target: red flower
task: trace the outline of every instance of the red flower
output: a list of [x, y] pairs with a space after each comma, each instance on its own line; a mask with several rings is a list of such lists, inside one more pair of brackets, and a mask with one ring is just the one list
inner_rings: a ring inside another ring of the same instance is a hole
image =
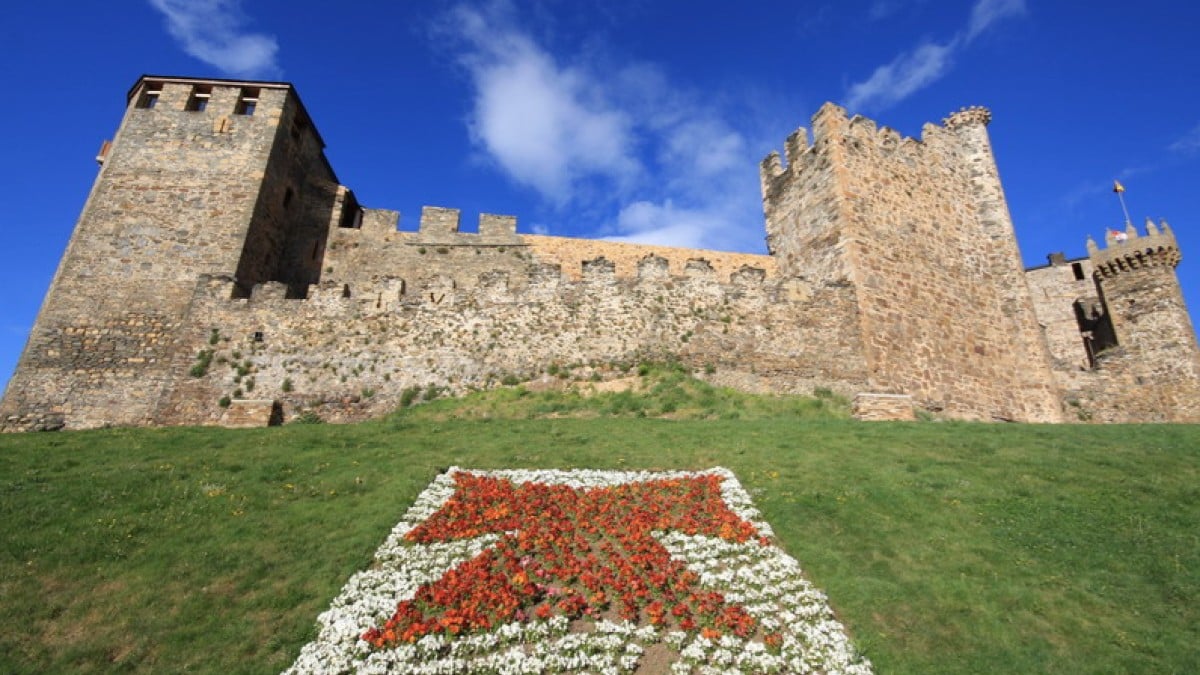
[[[754, 538], [766, 545], [753, 526], [729, 510], [721, 497], [719, 477], [712, 474], [590, 489], [534, 483], [515, 484], [506, 479], [456, 473], [457, 490], [441, 509], [405, 536], [411, 541], [423, 543], [475, 537], [489, 532], [502, 535], [496, 545], [449, 571], [438, 581], [420, 587], [412, 600], [402, 602], [383, 628], [371, 628], [362, 637], [375, 647], [383, 647], [434, 633], [450, 635], [488, 629], [497, 623], [548, 618], [556, 614], [576, 618], [583, 614], [597, 615], [608, 608], [612, 594], [620, 597], [620, 616], [635, 622], [644, 610], [649, 623], [662, 626], [674, 621], [683, 630], [695, 630], [700, 619], [705, 637], [719, 637], [722, 629], [744, 637], [754, 633], [756, 622], [739, 606], [726, 604], [723, 595], [698, 588], [698, 577], [670, 555], [651, 533], [671, 529], [741, 542]], [[531, 583], [531, 578], [546, 580], [547, 586]]]

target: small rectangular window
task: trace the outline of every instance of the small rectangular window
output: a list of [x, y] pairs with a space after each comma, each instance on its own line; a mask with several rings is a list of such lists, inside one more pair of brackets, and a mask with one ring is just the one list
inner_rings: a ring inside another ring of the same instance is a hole
[[1074, 276], [1075, 280], [1084, 280], [1085, 278], [1082, 263], [1077, 262], [1072, 264], [1072, 269]]
[[307, 130], [308, 125], [306, 120], [298, 117], [293, 122], [291, 129], [291, 136], [294, 141], [299, 141], [303, 132]]
[[257, 88], [242, 88], [237, 105], [235, 109], [235, 113], [241, 115], [252, 116], [256, 109], [258, 101], [259, 91]]
[[195, 85], [189, 98], [185, 109], [188, 111], [201, 112], [206, 110], [211, 94], [211, 87], [206, 85]]
[[158, 99], [161, 93], [162, 84], [155, 82], [146, 82], [138, 100], [137, 107], [143, 109], [152, 109], [157, 105]]

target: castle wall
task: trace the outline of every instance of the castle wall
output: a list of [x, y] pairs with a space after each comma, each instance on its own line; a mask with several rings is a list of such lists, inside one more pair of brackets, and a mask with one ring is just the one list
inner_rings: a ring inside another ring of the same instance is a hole
[[1085, 380], [1070, 393], [1098, 421], [1135, 421], [1200, 422], [1200, 350], [1174, 269], [1181, 259], [1174, 236], [1165, 222], [1159, 227], [1148, 221], [1146, 232], [1142, 236], [1130, 225], [1126, 231], [1127, 241], [1121, 242], [1110, 236], [1104, 249], [1090, 244], [1089, 256], [1107, 313], [1110, 317], [1117, 345], [1097, 354], [1094, 382]]
[[1054, 371], [1073, 371], [1089, 369], [1092, 365], [1081, 329], [1079, 312], [1083, 312], [1085, 317], [1098, 316], [1103, 312], [1093, 276], [1091, 263], [1086, 259], [1068, 261], [1063, 259], [1046, 266], [1027, 270], [1026, 275], [1037, 317], [1052, 359]]
[[332, 421], [360, 419], [395, 408], [414, 387], [464, 391], [566, 371], [590, 378], [615, 365], [660, 359], [680, 360], [715, 383], [752, 391], [806, 393], [824, 387], [857, 399], [871, 417], [908, 417], [909, 403], [958, 418], [1045, 421], [1200, 421], [1200, 351], [1174, 273], [1180, 255], [1166, 223], [1089, 250], [1089, 257], [1024, 272], [986, 130], [989, 114], [980, 108], [957, 112], [915, 141], [828, 104], [813, 117], [813, 142], [799, 129], [785, 143], [786, 165], [773, 153], [760, 166], [769, 256], [517, 234], [515, 217], [483, 214], [475, 231], [462, 231], [456, 209], [425, 207], [417, 231], [398, 231], [398, 212], [362, 208], [325, 160], [321, 139], [290, 84], [144, 77], [136, 86], [0, 408], [0, 430], [259, 420], [311, 408]]
[[[186, 318], [199, 274], [237, 274], [250, 283], [274, 278], [280, 268], [299, 269], [284, 253], [292, 226], [315, 220], [321, 241], [330, 216], [316, 189], [299, 190], [291, 216], [264, 202], [281, 200], [285, 182], [300, 185], [335, 181], [320, 157], [319, 137], [310, 129], [290, 146], [278, 144], [281, 122], [302, 114], [289, 86], [212, 81], [143, 78], [130, 96], [122, 123], [102, 159], [101, 168], [0, 408], [3, 417], [35, 410], [63, 415], [71, 426], [152, 423], [162, 394], [179, 378], [180, 351], [190, 342]], [[251, 90], [256, 98], [254, 114], [239, 114], [244, 99]]]
[[[302, 294], [305, 286], [319, 281], [328, 233], [341, 219], [347, 191], [339, 185], [337, 178], [323, 155], [324, 144], [301, 106], [294, 99], [279, 108], [279, 117], [250, 228], [238, 264], [236, 276], [241, 292], [247, 292], [257, 283], [272, 280], [290, 284], [293, 294]], [[288, 91], [290, 100], [296, 95]]]
[[813, 118], [814, 142], [808, 147], [803, 129], [788, 140], [786, 170], [770, 157], [764, 164], [764, 196], [772, 245], [785, 272], [804, 270], [810, 277], [853, 284], [858, 301], [858, 318], [866, 345], [864, 353], [874, 389], [909, 394], [922, 406], [961, 417], [1039, 421], [1056, 421], [1060, 414], [1047, 356], [1034, 316], [991, 157], [977, 131], [929, 126], [921, 143], [861, 118], [847, 119], [843, 110], [829, 103]]
[[[161, 423], [217, 422], [223, 413], [217, 402], [240, 387], [247, 398], [278, 398], [289, 413], [315, 407], [328, 419], [345, 421], [395, 409], [407, 387], [445, 386], [456, 392], [499, 384], [506, 374], [530, 379], [552, 366], [630, 364], [652, 359], [678, 359], [718, 383], [775, 392], [810, 392], [816, 387], [829, 387], [848, 395], [862, 388], [867, 373], [849, 355], [861, 350], [859, 333], [846, 329], [854, 298], [844, 286], [809, 287], [794, 280], [767, 278], [762, 270], [747, 267], [724, 279], [702, 261], [695, 261], [680, 275], [669, 274], [666, 259], [650, 257], [631, 273], [602, 258], [582, 264], [578, 282], [554, 266], [528, 265], [517, 275], [490, 271], [472, 284], [457, 284], [447, 277], [379, 278], [370, 284], [349, 285], [327, 280], [304, 300], [286, 299], [282, 284], [260, 285], [249, 300], [229, 299], [229, 279], [209, 278], [200, 285], [189, 322], [198, 328], [190, 352], [214, 348], [214, 362], [206, 375], [181, 380], [161, 412]], [[210, 328], [220, 336], [216, 346], [209, 346]], [[248, 376], [254, 379], [252, 392], [245, 389]]]

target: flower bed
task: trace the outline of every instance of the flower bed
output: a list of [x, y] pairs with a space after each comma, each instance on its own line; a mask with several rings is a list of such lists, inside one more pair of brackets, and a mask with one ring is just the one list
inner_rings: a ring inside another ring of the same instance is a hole
[[721, 468], [703, 472], [644, 473], [584, 471], [470, 471], [451, 468], [424, 491], [378, 551], [373, 568], [354, 575], [319, 620], [320, 632], [286, 673], [545, 673], [870, 672], [870, 663], [856, 654], [821, 594], [802, 577], [799, 565], [771, 542], [772, 533], [732, 473]]

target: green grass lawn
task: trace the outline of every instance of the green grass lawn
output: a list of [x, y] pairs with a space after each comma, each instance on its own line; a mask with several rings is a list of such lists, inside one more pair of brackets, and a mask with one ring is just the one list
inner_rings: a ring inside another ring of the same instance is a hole
[[421, 489], [444, 467], [511, 468], [698, 469], [721, 465], [733, 469], [776, 530], [782, 545], [826, 594], [855, 641], [882, 673], [979, 672], [1196, 673], [1200, 662], [1200, 426], [1041, 426], [950, 423], [859, 423], [846, 419], [837, 400], [761, 399], [687, 384], [688, 393], [648, 390], [625, 404], [507, 390], [462, 401], [438, 401], [381, 421], [351, 426], [299, 425], [244, 431], [190, 428], [72, 432], [0, 436], [0, 672], [279, 672], [314, 635], [314, 621], [353, 572], [362, 568]]

